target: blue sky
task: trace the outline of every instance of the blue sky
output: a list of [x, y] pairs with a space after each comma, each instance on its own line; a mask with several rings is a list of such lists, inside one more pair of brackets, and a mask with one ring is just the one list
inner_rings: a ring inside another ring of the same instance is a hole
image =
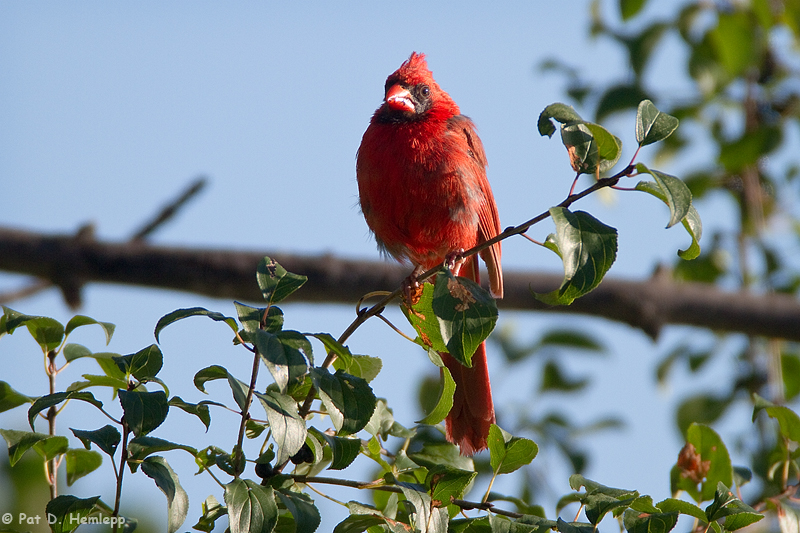
[[[356, 205], [355, 153], [370, 116], [381, 100], [384, 80], [414, 50], [426, 53], [435, 78], [477, 125], [489, 159], [489, 174], [503, 226], [522, 222], [564, 199], [572, 178], [561, 142], [538, 136], [535, 118], [548, 103], [565, 100], [563, 78], [537, 70], [546, 58], [557, 57], [580, 69], [585, 78], [598, 84], [625, 78], [620, 51], [605, 40], [588, 40], [589, 1], [508, 3], [444, 2], [422, 5], [375, 3], [274, 5], [270, 3], [155, 2], [121, 3], [2, 2], [0, 10], [0, 225], [66, 234], [91, 221], [100, 239], [123, 240], [198, 174], [210, 178], [206, 192], [152, 238], [158, 244], [338, 255], [376, 260], [378, 254]], [[515, 327], [519, 339], [530, 340], [551, 327], [587, 327], [610, 348], [605, 358], [572, 357], [566, 362], [577, 375], [595, 374], [597, 383], [568, 407], [580, 424], [612, 413], [628, 420], [626, 432], [592, 437], [593, 466], [586, 474], [606, 484], [640, 489], [658, 499], [669, 496], [668, 471], [681, 447], [670, 415], [682, 391], [657, 391], [652, 371], [661, 355], [683, 337], [712, 342], [709, 334], [683, 328], [669, 328], [657, 344], [624, 325], [564, 315], [502, 313], [500, 325]], [[620, 230], [620, 251], [611, 275], [645, 278], [659, 262], [669, 262], [689, 238], [678, 228], [666, 232], [667, 208], [642, 195], [589, 198], [578, 206]], [[199, 305], [233, 315], [232, 304], [180, 293], [95, 284], [85, 289], [83, 313], [118, 325], [109, 350], [128, 354], [153, 342], [152, 330], [159, 317], [174, 309]], [[163, 378], [188, 402], [204, 399], [190, 384], [194, 372], [210, 364], [223, 364], [236, 375], [248, 375], [248, 356], [232, 348], [226, 328], [197, 319], [168, 328], [161, 337], [166, 360]], [[419, 418], [413, 403], [416, 375], [435, 372], [424, 354], [377, 322], [365, 325], [349, 342], [352, 351], [383, 357], [385, 370], [374, 384], [406, 425]], [[0, 340], [2, 378], [29, 395], [46, 393], [37, 347], [21, 333]], [[284, 305], [288, 328], [341, 333], [352, 318], [352, 306]], [[504, 268], [560, 271], [556, 256], [521, 239], [504, 244]], [[510, 371], [492, 363], [493, 385], [500, 405], [539, 383], [534, 368]], [[177, 414], [161, 436], [178, 440], [191, 433], [197, 448], [213, 442], [236, 422], [221, 412], [214, 412], [220, 433], [203, 434], [199, 422]], [[221, 500], [221, 493], [205, 475], [194, 479], [192, 462], [170, 456], [190, 492], [189, 528], [200, 514], [200, 501], [213, 492]], [[163, 523], [167, 512], [163, 497], [145, 476], [130, 476], [123, 496], [152, 505], [154, 519]], [[25, 313], [50, 315], [66, 322], [72, 313], [53, 290], [10, 306]], [[658, 57], [652, 74], [668, 92], [689, 90], [679, 71], [680, 51], [673, 45], [674, 56]], [[556, 456], [544, 452], [537, 460], [548, 466], [555, 496], [568, 492], [567, 475]], [[730, 217], [729, 205], [714, 203], [699, 206], [708, 233]], [[624, 162], [633, 154], [633, 115], [608, 123], [625, 145]], [[105, 501], [113, 500], [111, 485], [96, 474], [74, 487], [82, 497], [101, 489]], [[87, 330], [72, 339], [102, 352], [102, 332]], [[317, 498], [329, 526], [345, 516], [346, 510]], [[23, 410], [0, 414], [0, 427], [24, 426]], [[95, 368], [82, 361], [61, 378], [64, 386]], [[24, 278], [0, 273], [0, 292], [22, 286]], [[340, 499], [368, 499], [366, 494], [330, 491]], [[82, 423], [78, 407], [59, 427]], [[545, 223], [531, 233], [542, 240], [553, 228]], [[742, 425], [748, 422], [748, 413], [735, 413]], [[603, 8], [616, 20], [613, 2]], [[212, 391], [227, 398], [221, 385]], [[661, 170], [678, 174], [680, 166]]]

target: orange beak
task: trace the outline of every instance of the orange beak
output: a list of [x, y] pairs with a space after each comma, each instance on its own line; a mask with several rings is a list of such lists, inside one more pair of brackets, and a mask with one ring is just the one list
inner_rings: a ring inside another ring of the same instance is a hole
[[416, 111], [410, 92], [399, 84], [396, 84], [389, 88], [386, 94], [385, 101], [390, 108], [400, 111], [404, 111], [412, 113]]

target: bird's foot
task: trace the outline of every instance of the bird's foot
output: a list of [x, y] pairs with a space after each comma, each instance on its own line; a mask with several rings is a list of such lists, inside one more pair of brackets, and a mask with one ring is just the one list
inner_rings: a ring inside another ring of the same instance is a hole
[[455, 250], [447, 254], [444, 263], [445, 267], [449, 269], [454, 275], [458, 275], [462, 266], [466, 260], [462, 255], [464, 251], [463, 247], [462, 249]]
[[406, 305], [409, 308], [417, 304], [421, 298], [423, 290], [422, 283], [419, 282], [418, 277], [425, 270], [418, 266], [414, 270], [403, 282], [403, 298]]

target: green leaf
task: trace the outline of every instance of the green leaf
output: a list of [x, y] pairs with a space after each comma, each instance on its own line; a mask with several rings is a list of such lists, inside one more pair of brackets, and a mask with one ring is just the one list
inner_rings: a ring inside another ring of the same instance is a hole
[[154, 332], [155, 337], [157, 342], [160, 342], [159, 336], [163, 329], [167, 326], [182, 319], [194, 316], [206, 316], [215, 321], [221, 321], [226, 323], [232, 330], [235, 334], [238, 333], [238, 325], [235, 319], [221, 314], [217, 312], [213, 312], [201, 307], [194, 307], [192, 308], [178, 309], [160, 318], [157, 323]]
[[561, 131], [561, 137], [562, 143], [566, 148], [569, 156], [571, 167], [577, 172], [581, 174], [595, 174], [598, 170], [600, 159], [598, 151], [598, 146], [592, 133], [585, 123], [581, 122], [562, 126]]
[[764, 411], [769, 417], [778, 421], [781, 435], [797, 443], [800, 443], [800, 417], [793, 411], [787, 407], [775, 405], [754, 393], [753, 396], [754, 407], [753, 416], [753, 421], [755, 421], [760, 411]]
[[680, 431], [684, 434], [690, 425], [694, 422], [706, 424], [710, 424], [718, 420], [726, 411], [734, 399], [729, 396], [718, 397], [705, 394], [701, 394], [696, 396], [691, 396], [683, 400], [676, 410], [676, 422]]
[[685, 250], [679, 250], [678, 255], [687, 261], [696, 258], [700, 253], [699, 241], [702, 235], [702, 223], [698, 213], [691, 203], [691, 193], [683, 182], [677, 178], [657, 171], [652, 171], [639, 162], [636, 166], [638, 172], [651, 174], [655, 178], [655, 182], [640, 182], [636, 185], [636, 189], [652, 195], [660, 199], [667, 204], [670, 210], [670, 221], [666, 227], [670, 227], [680, 221], [692, 238], [692, 245]]
[[[597, 154], [599, 159], [597, 170], [604, 172], [615, 166], [621, 155], [622, 145], [621, 140], [603, 127], [597, 124], [591, 123], [585, 123], [585, 125], [590, 131], [597, 147]], [[596, 170], [592, 168], [591, 173], [594, 173]]]
[[90, 431], [86, 430], [80, 430], [69, 428], [75, 436], [80, 439], [86, 449], [89, 450], [93, 442], [96, 445], [105, 453], [111, 457], [113, 457], [121, 438], [119, 431], [114, 427], [109, 424], [99, 429]]
[[179, 529], [186, 519], [189, 503], [188, 495], [180, 484], [177, 474], [173, 470], [164, 458], [159, 456], [153, 456], [146, 459], [141, 465], [143, 473], [155, 481], [156, 485], [165, 495], [167, 499], [168, 509], [168, 532], [173, 533]]
[[366, 355], [352, 354], [350, 358], [346, 360], [340, 357], [334, 361], [333, 366], [335, 370], [340, 370], [351, 375], [361, 378], [370, 383], [379, 374], [382, 367], [382, 359]]
[[283, 300], [301, 287], [307, 280], [306, 276], [299, 275], [288, 272], [280, 265], [275, 261], [269, 257], [265, 257], [258, 263], [256, 279], [263, 296], [270, 306]]
[[448, 505], [452, 498], [462, 499], [467, 488], [477, 475], [477, 472], [458, 469], [445, 465], [436, 465], [428, 471], [425, 482], [430, 488], [431, 496], [437, 506]]
[[195, 460], [199, 467], [201, 472], [210, 466], [214, 465], [218, 467], [224, 472], [232, 476], [238, 475], [234, 467], [232, 455], [215, 446], [209, 446], [206, 448], [195, 453]]
[[625, 36], [620, 39], [621, 43], [627, 48], [630, 65], [634, 73], [636, 81], [640, 80], [653, 53], [662, 37], [670, 27], [667, 23], [661, 22], [656, 22], [647, 26], [637, 34], [630, 36]]
[[607, 349], [602, 344], [588, 332], [566, 329], [552, 329], [544, 333], [537, 344], [537, 348], [549, 347], [578, 349], [596, 352], [603, 352]]
[[641, 101], [647, 99], [648, 95], [644, 91], [637, 83], [629, 84], [616, 85], [606, 89], [599, 100], [595, 114], [595, 120], [600, 123], [609, 116], [615, 113], [637, 108]]
[[574, 474], [570, 476], [569, 481], [570, 487], [574, 490], [578, 491], [581, 487], [585, 487], [587, 493], [600, 493], [608, 495], [617, 499], [626, 499], [633, 495], [638, 496], [638, 492], [634, 490], [609, 487], [587, 478], [579, 474]]
[[265, 393], [255, 393], [266, 412], [273, 438], [278, 447], [276, 460], [276, 464], [282, 464], [297, 453], [305, 442], [307, 433], [305, 421], [298, 413], [297, 403], [291, 397], [269, 390]]
[[763, 45], [761, 40], [756, 37], [757, 31], [749, 10], [737, 9], [728, 11], [721, 11], [717, 13], [717, 24], [711, 28], [708, 34], [710, 43], [719, 62], [724, 68], [728, 75], [732, 77], [742, 76], [749, 67], [755, 66], [762, 56]]
[[650, 194], [660, 199], [668, 205], [670, 212], [670, 219], [666, 227], [671, 227], [684, 219], [687, 215], [691, 206], [691, 193], [683, 181], [673, 176], [655, 170], [651, 170], [641, 163], [637, 163], [636, 168], [639, 173], [647, 173], [652, 175], [655, 179], [655, 183], [642, 181], [636, 185], [636, 189]]
[[123, 382], [125, 385], [119, 388], [127, 388], [127, 376], [120, 370], [115, 361], [114, 358], [121, 357], [121, 354], [109, 352], [96, 352], [88, 356], [94, 359], [103, 371], [106, 376]]
[[619, 0], [619, 5], [621, 17], [625, 21], [637, 15], [645, 5], [646, 0]]
[[597, 529], [595, 525], [589, 524], [580, 523], [576, 522], [568, 523], [561, 518], [558, 518], [557, 523], [557, 530], [561, 533], [596, 533]]
[[159, 438], [150, 436], [144, 436], [142, 437], [136, 437], [129, 442], [128, 449], [128, 458], [129, 464], [141, 462], [147, 457], [155, 453], [174, 450], [183, 450], [191, 454], [196, 457], [201, 453], [196, 449], [190, 446], [176, 443]]
[[[264, 329], [271, 333], [277, 333], [282, 330], [284, 322], [284, 316], [282, 311], [279, 307], [272, 306], [268, 308], [260, 308], [248, 306], [234, 301], [234, 305], [241, 324], [244, 330], [248, 332], [253, 332], [259, 329]], [[262, 321], [265, 326], [262, 328]]]
[[704, 523], [708, 523], [708, 519], [705, 512], [699, 507], [689, 502], [674, 498], [668, 498], [658, 503], [656, 507], [663, 512], [668, 513], [676, 512], [677, 513], [694, 517]]
[[[784, 389], [786, 400], [790, 401], [796, 398], [800, 393], [800, 356], [793, 353], [783, 353], [781, 356], [781, 363]], [[0, 382], [0, 405], [2, 405], [2, 386]]]
[[721, 482], [717, 484], [713, 502], [707, 507], [705, 512], [708, 517], [709, 521], [717, 521], [724, 517], [725, 521], [724, 526], [726, 531], [733, 531], [749, 525], [761, 520], [764, 516], [748, 505], [738, 499], [726, 485]]
[[36, 399], [20, 393], [15, 390], [5, 381], [0, 381], [0, 412], [6, 411], [27, 403], [33, 403]]
[[600, 522], [607, 513], [616, 511], [621, 512], [628, 507], [638, 496], [638, 492], [633, 492], [630, 497], [621, 499], [598, 491], [593, 491], [585, 496], [582, 502], [585, 507], [585, 512], [589, 522], [596, 525]]
[[228, 509], [230, 533], [272, 532], [275, 527], [278, 517], [278, 510], [272, 487], [263, 487], [250, 480], [235, 479], [225, 486], [224, 498]]
[[308, 371], [308, 366], [304, 353], [313, 360], [311, 345], [307, 338], [298, 332], [294, 331], [284, 331], [274, 334], [260, 329], [248, 334], [248, 335], [256, 347], [261, 358], [272, 375], [281, 392], [285, 394], [289, 383], [303, 377]]
[[685, 250], [679, 250], [678, 255], [685, 260], [690, 260], [694, 259], [700, 255], [701, 249], [699, 245], [699, 241], [702, 234], [702, 223], [699, 214], [693, 206], [691, 206], [687, 215], [681, 222], [684, 227], [692, 238], [692, 244]]
[[90, 473], [100, 467], [102, 463], [102, 456], [97, 452], [85, 449], [70, 449], [66, 451], [66, 463], [67, 485], [70, 486], [78, 479]]
[[[719, 482], [729, 487], [732, 483], [733, 471], [729, 454], [725, 445], [717, 433], [708, 426], [694, 423], [687, 429], [686, 436], [687, 443], [693, 445], [698, 458], [693, 467], [695, 472], [699, 468], [703, 469], [698, 474], [705, 473], [699, 492], [696, 488], [697, 484], [691, 477], [692, 470], [682, 469], [680, 464], [673, 468], [672, 481], [672, 493], [679, 489], [686, 490], [689, 495], [698, 502], [707, 501], [713, 499]], [[679, 473], [675, 473], [676, 468]]]
[[340, 436], [352, 435], [364, 428], [371, 418], [377, 401], [372, 390], [365, 380], [339, 371], [334, 374], [323, 368], [312, 368], [311, 373], [311, 378], [329, 415]]
[[75, 315], [68, 322], [65, 329], [65, 335], [68, 335], [77, 328], [83, 326], [96, 324], [102, 327], [106, 337], [106, 345], [109, 344], [115, 330], [115, 325], [111, 323], [98, 321], [90, 317], [82, 315]]
[[77, 359], [85, 357], [91, 357], [92, 353], [90, 349], [82, 345], [74, 343], [66, 343], [62, 351], [66, 361], [70, 362]]
[[127, 388], [128, 382], [124, 379], [118, 379], [103, 375], [99, 375], [83, 374], [82, 377], [86, 380], [74, 382], [68, 386], [66, 390], [67, 392], [80, 391], [92, 387], [102, 386], [112, 388], [115, 395], [117, 390]]
[[442, 366], [440, 370], [441, 382], [440, 393], [436, 404], [432, 410], [422, 419], [416, 422], [417, 424], [434, 425], [439, 423], [446, 418], [452, 408], [456, 385], [452, 375], [447, 367]]
[[721, 144], [718, 160], [729, 173], [739, 173], [747, 166], [753, 165], [768, 155], [780, 146], [783, 138], [781, 129], [777, 126], [765, 126], [752, 131], [746, 132], [738, 140]]
[[[386, 517], [378, 510], [353, 502], [349, 502], [347, 506], [351, 514], [333, 528], [333, 533], [361, 533], [367, 531], [371, 528], [388, 524], [391, 520]], [[372, 531], [384, 531], [381, 529], [376, 529]], [[393, 533], [394, 529], [388, 529]]]
[[628, 533], [666, 533], [672, 530], [677, 523], [679, 513], [647, 513], [626, 509], [623, 515], [623, 526]]
[[662, 140], [668, 137], [678, 128], [679, 120], [672, 116], [658, 110], [654, 104], [649, 100], [643, 100], [638, 107], [636, 121], [636, 140], [639, 146], [645, 146]]
[[9, 462], [12, 467], [16, 464], [29, 449], [33, 448], [47, 460], [52, 458], [68, 449], [68, 442], [65, 436], [53, 436], [39, 433], [5, 429], [0, 429], [0, 434], [6, 442], [8, 447], [8, 456]]
[[167, 416], [169, 408], [169, 403], [166, 394], [162, 391], [150, 392], [125, 391], [120, 389], [119, 396], [124, 413], [125, 420], [132, 432], [138, 437], [144, 436], [153, 431], [163, 423]]
[[216, 520], [223, 516], [227, 515], [227, 508], [218, 502], [218, 501], [212, 494], [201, 504], [202, 514], [199, 520], [192, 528], [201, 531], [209, 533], [215, 528]]
[[370, 420], [364, 429], [371, 435], [383, 437], [384, 441], [391, 432], [395, 422], [391, 409], [389, 409], [384, 399], [378, 399], [376, 403], [376, 407]]
[[582, 118], [576, 112], [573, 107], [562, 103], [555, 103], [546, 107], [540, 114], [538, 121], [538, 130], [541, 135], [551, 137], [556, 132], [556, 128], [551, 119], [553, 119], [562, 124], [569, 124], [579, 122], [583, 122]]
[[410, 522], [415, 531], [422, 533], [447, 532], [448, 513], [446, 509], [433, 507], [431, 497], [425, 492], [412, 485], [400, 482], [400, 486], [406, 499], [414, 510], [409, 512]]
[[27, 317], [24, 324], [33, 338], [40, 346], [44, 353], [54, 350], [61, 344], [64, 338], [64, 326], [59, 322], [54, 319], [47, 317]]
[[441, 336], [447, 348], [447, 352], [463, 365], [471, 367], [471, 359], [478, 347], [489, 335], [494, 328], [498, 317], [498, 313], [495, 300], [475, 282], [466, 278], [453, 276], [450, 270], [438, 272], [435, 279], [432, 308], [439, 323]]
[[589, 378], [579, 379], [572, 379], [565, 375], [558, 362], [551, 359], [546, 362], [542, 373], [542, 379], [540, 387], [540, 392], [554, 391], [573, 392], [585, 388], [589, 382]]
[[593, 290], [600, 282], [616, 258], [617, 244], [617, 233], [615, 229], [603, 224], [587, 213], [581, 211], [571, 212], [565, 208], [553, 207], [550, 212], [556, 226], [556, 233], [552, 238], [564, 265], [564, 279], [560, 288], [552, 292], [544, 294], [535, 294], [536, 298], [549, 305], [568, 305], [577, 298]]
[[513, 472], [520, 468], [529, 464], [535, 458], [538, 453], [538, 447], [535, 442], [529, 439], [512, 436], [500, 428], [495, 423], [491, 425], [487, 441], [490, 452], [490, 462], [492, 469], [495, 474], [505, 474]]
[[197, 417], [204, 425], [207, 431], [209, 428], [211, 420], [208, 405], [224, 406], [220, 403], [209, 401], [202, 401], [196, 404], [186, 402], [179, 397], [175, 396], [169, 400], [169, 406], [178, 408]]
[[163, 366], [163, 354], [157, 345], [153, 344], [135, 353], [119, 357], [112, 358], [120, 370], [127, 375], [131, 375], [141, 382], [145, 382], [150, 380], [156, 376]]
[[427, 349], [431, 348], [438, 352], [446, 352], [447, 348], [445, 342], [442, 338], [442, 332], [437, 318], [434, 313], [433, 306], [434, 287], [432, 283], [424, 283], [422, 286], [422, 293], [418, 301], [414, 304], [412, 310], [405, 306], [401, 306], [401, 310], [418, 335], [417, 343]]
[[0, 306], [3, 310], [3, 314], [0, 318], [0, 337], [3, 334], [13, 334], [16, 328], [24, 325], [25, 321], [34, 317], [21, 313], [5, 306]]
[[334, 353], [337, 357], [333, 364], [334, 370], [340, 370], [347, 373], [365, 379], [368, 383], [377, 376], [382, 367], [382, 362], [379, 358], [363, 355], [352, 354], [347, 346], [342, 345], [339, 341], [335, 339], [328, 333], [305, 334], [307, 335], [316, 338], [322, 342], [325, 348], [328, 353]]
[[84, 499], [80, 499], [74, 496], [68, 495], [61, 495], [49, 501], [46, 506], [46, 512], [48, 516], [48, 523], [52, 515], [54, 522], [48, 524], [53, 533], [66, 533], [74, 531], [80, 526], [82, 521], [91, 514], [97, 510], [96, 505], [99, 500], [99, 496]]
[[356, 439], [332, 436], [321, 432], [315, 428], [311, 428], [308, 432], [313, 434], [319, 440], [324, 440], [330, 446], [332, 454], [332, 461], [329, 468], [333, 470], [341, 470], [347, 468], [355, 459], [358, 455], [361, 449], [361, 443], [360, 439]]
[[312, 499], [307, 494], [303, 493], [286, 490], [279, 490], [275, 492], [283, 504], [289, 511], [294, 519], [294, 527], [293, 531], [296, 533], [312, 533], [316, 531], [320, 524], [321, 520], [320, 514]]
[[249, 386], [232, 376], [224, 367], [217, 365], [212, 365], [201, 370], [196, 373], [193, 380], [196, 388], [202, 392], [206, 392], [204, 386], [206, 382], [221, 379], [227, 379], [235, 401], [241, 411], [245, 411], [246, 398]]
[[470, 471], [476, 470], [472, 459], [461, 455], [458, 448], [454, 444], [443, 442], [424, 442], [422, 450], [408, 453], [408, 457], [415, 463], [430, 469], [438, 465], [447, 465], [458, 469]]
[[29, 409], [28, 416], [30, 427], [34, 429], [34, 421], [38, 414], [43, 411], [64, 401], [71, 400], [80, 400], [91, 404], [101, 410], [103, 404], [98, 400], [89, 392], [74, 392], [61, 392], [52, 394], [38, 398]]

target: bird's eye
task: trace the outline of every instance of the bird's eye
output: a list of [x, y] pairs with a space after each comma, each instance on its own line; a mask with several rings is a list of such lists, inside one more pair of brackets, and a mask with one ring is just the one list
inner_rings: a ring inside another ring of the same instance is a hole
[[430, 88], [426, 85], [422, 84], [419, 91], [421, 96], [424, 98], [426, 98], [430, 96]]

